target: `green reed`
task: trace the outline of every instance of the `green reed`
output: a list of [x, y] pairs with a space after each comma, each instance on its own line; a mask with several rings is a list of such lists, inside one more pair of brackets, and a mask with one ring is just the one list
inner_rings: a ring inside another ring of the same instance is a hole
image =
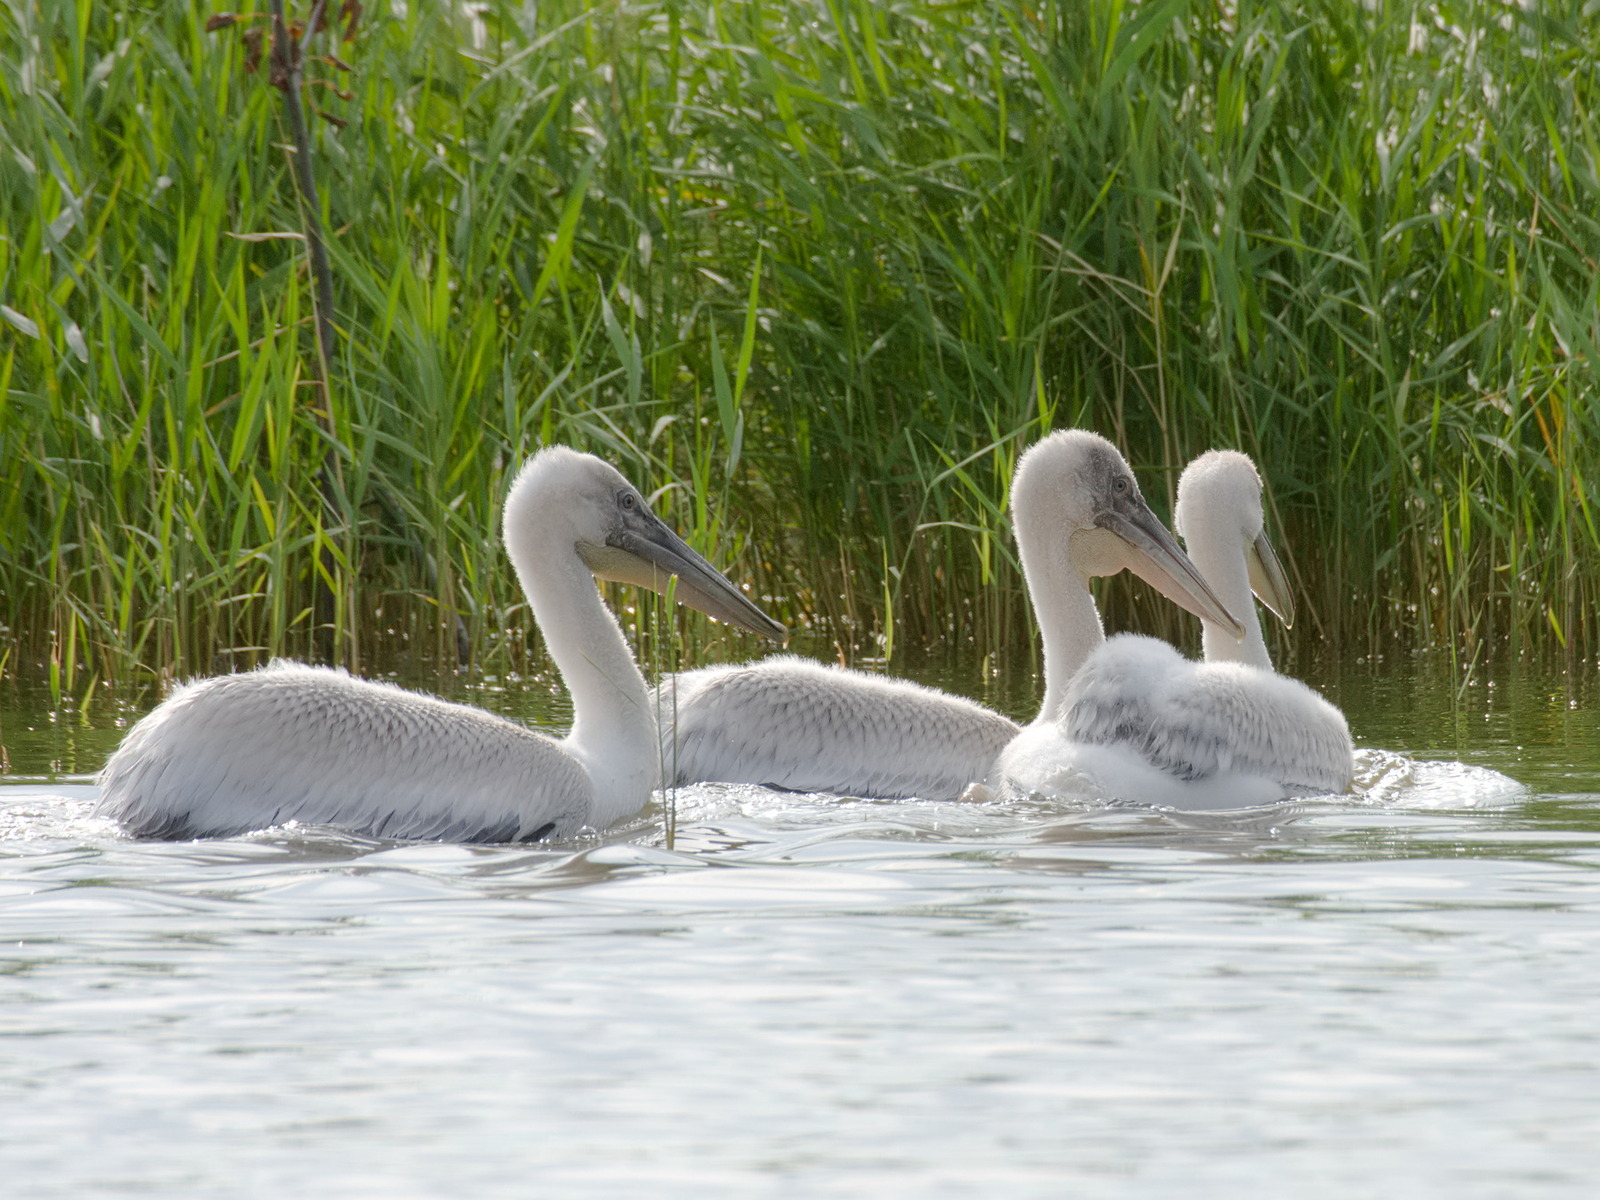
[[[1599, 583], [1600, 32], [1577, 3], [1530, 12], [1502, 3], [953, 3], [802, 0], [440, 5], [371, 14], [348, 43], [320, 34], [313, 77], [315, 164], [336, 287], [331, 413], [320, 413], [312, 303], [280, 95], [251, 71], [240, 27], [211, 32], [188, 6], [9, 0], [0, 10], [0, 630], [16, 671], [48, 671], [65, 691], [139, 671], [189, 673], [316, 649], [321, 622], [343, 661], [470, 654], [523, 670], [526, 616], [497, 544], [498, 500], [521, 457], [552, 439], [595, 449], [660, 496], [663, 511], [782, 617], [853, 654], [941, 644], [1010, 653], [1033, 638], [1005, 513], [1010, 472], [1021, 449], [1049, 427], [1088, 425], [1120, 442], [1162, 510], [1184, 460], [1213, 445], [1239, 446], [1260, 462], [1306, 617], [1278, 649], [1351, 655], [1439, 645], [1461, 656], [1596, 650]], [[1103, 592], [1109, 622], [1193, 639], [1190, 623], [1120, 579]], [[695, 616], [674, 614], [653, 662], [686, 634], [697, 659], [746, 655], [756, 648]]]

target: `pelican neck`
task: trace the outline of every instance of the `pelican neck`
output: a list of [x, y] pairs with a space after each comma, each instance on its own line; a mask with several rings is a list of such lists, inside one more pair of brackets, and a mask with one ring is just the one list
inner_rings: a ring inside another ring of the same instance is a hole
[[1104, 642], [1104, 632], [1087, 579], [1072, 562], [1070, 539], [1051, 538], [1042, 546], [1032, 537], [1023, 537], [1021, 548], [1024, 573], [1033, 610], [1040, 629], [1044, 660], [1045, 692], [1035, 726], [1057, 720], [1071, 681], [1093, 651]]
[[585, 766], [594, 788], [594, 811], [589, 822], [598, 829], [639, 810], [660, 780], [654, 723], [648, 712], [646, 685], [615, 616], [601, 599], [595, 580], [572, 545], [548, 545], [524, 529], [507, 532], [507, 547], [547, 648], [572, 698], [574, 722], [563, 744]]
[[1239, 620], [1245, 633], [1237, 639], [1226, 629], [1210, 621], [1202, 620], [1203, 659], [1208, 662], [1241, 662], [1267, 670], [1273, 669], [1261, 629], [1258, 613], [1250, 585], [1245, 551], [1239, 531], [1203, 519], [1198, 530], [1191, 529], [1194, 523], [1192, 519], [1186, 522], [1193, 535], [1185, 538], [1185, 552], [1227, 610]]

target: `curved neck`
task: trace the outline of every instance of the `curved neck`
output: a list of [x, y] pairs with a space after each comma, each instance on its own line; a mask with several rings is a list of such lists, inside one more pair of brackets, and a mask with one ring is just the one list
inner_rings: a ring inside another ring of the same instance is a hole
[[1044, 657], [1045, 695], [1034, 725], [1056, 721], [1072, 678], [1105, 637], [1087, 578], [1072, 564], [1070, 539], [1033, 536], [1037, 532], [1019, 525], [1017, 531], [1025, 579], [1036, 620], [1040, 628]]
[[508, 536], [508, 550], [547, 647], [573, 700], [574, 722], [563, 744], [585, 766], [594, 787], [595, 807], [590, 823], [599, 829], [642, 808], [659, 782], [659, 759], [654, 722], [647, 708], [645, 683], [617, 621], [601, 599], [594, 578], [571, 545], [542, 545], [534, 534], [521, 530]]
[[1207, 662], [1240, 662], [1267, 670], [1273, 669], [1261, 630], [1258, 613], [1250, 585], [1244, 547], [1238, 529], [1210, 528], [1203, 526], [1185, 538], [1185, 549], [1191, 560], [1224, 605], [1244, 626], [1245, 636], [1236, 640], [1230, 632], [1208, 621], [1202, 621], [1203, 659]]

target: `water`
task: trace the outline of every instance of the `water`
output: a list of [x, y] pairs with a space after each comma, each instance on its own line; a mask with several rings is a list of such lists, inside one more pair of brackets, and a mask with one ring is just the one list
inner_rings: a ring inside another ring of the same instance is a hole
[[[49, 717], [38, 698], [11, 692], [0, 718], [15, 775], [0, 788], [0, 1173], [7, 1196], [1062, 1196], [1591, 1196], [1600, 1158], [1600, 696], [1594, 673], [1499, 672], [1473, 680], [1410, 663], [1349, 672], [1323, 683], [1349, 714], [1383, 802], [1291, 805], [1233, 814], [852, 802], [716, 786], [682, 791], [670, 849], [658, 810], [587, 842], [542, 848], [394, 844], [323, 834], [272, 834], [192, 844], [130, 843], [93, 815], [92, 771], [134, 714], [111, 703]], [[507, 712], [548, 697], [540, 686], [475, 694]], [[1373, 748], [1467, 764], [1405, 772]], [[1488, 769], [1521, 779], [1527, 793], [1496, 792]]]

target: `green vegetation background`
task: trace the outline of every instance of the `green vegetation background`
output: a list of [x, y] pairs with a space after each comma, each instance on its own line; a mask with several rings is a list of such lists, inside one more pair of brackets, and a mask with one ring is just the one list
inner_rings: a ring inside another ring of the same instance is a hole
[[[1358, 654], [1437, 644], [1469, 657], [1600, 648], [1600, 385], [1600, 5], [1503, 3], [815, 0], [373, 5], [351, 39], [314, 41], [315, 166], [336, 276], [338, 351], [323, 412], [282, 96], [249, 67], [248, 23], [208, 33], [209, 7], [116, 0], [4, 0], [0, 39], [0, 659], [59, 680], [205, 670], [270, 651], [312, 653], [319, 591], [330, 588], [333, 653], [369, 665], [400, 643], [435, 654], [525, 655], [520, 599], [497, 546], [497, 505], [517, 461], [551, 439], [597, 450], [661, 496], [662, 511], [783, 619], [840, 641], [1011, 650], [1033, 636], [1004, 511], [1015, 456], [1046, 428], [1087, 425], [1124, 446], [1159, 512], [1185, 459], [1211, 446], [1238, 446], [1260, 462], [1305, 617], [1278, 648]], [[1104, 593], [1111, 623], [1190, 637], [1185, 621], [1119, 582]], [[676, 616], [699, 658], [752, 652], [694, 617]]]

